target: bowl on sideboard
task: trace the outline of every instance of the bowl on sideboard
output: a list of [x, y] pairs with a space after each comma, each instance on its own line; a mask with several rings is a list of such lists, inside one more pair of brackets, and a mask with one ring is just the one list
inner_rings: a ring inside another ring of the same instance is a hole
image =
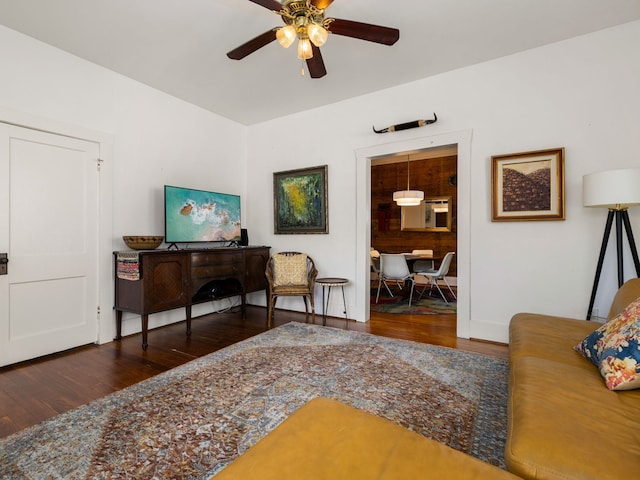
[[123, 240], [128, 247], [134, 250], [151, 250], [156, 248], [164, 241], [164, 236], [122, 236]]

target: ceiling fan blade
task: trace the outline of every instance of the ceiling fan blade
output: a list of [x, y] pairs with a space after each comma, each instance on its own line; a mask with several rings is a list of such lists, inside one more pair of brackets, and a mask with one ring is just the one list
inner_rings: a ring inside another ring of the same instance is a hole
[[319, 48], [312, 44], [312, 49], [313, 55], [311, 58], [306, 60], [308, 70], [311, 78], [321, 78], [327, 74], [323, 59]]
[[325, 9], [330, 6], [333, 2], [333, 0], [311, 0], [311, 3], [316, 7], [320, 9]]
[[231, 59], [240, 60], [259, 49], [276, 40], [276, 33], [274, 28], [252, 39], [226, 54]]
[[386, 27], [365, 23], [341, 19], [334, 19], [328, 26], [328, 30], [332, 33], [339, 35], [346, 36], [387, 45], [393, 45], [399, 38], [399, 30], [395, 28]]
[[271, 10], [276, 12], [282, 10], [282, 4], [279, 2], [275, 0], [248, 0], [263, 7]]

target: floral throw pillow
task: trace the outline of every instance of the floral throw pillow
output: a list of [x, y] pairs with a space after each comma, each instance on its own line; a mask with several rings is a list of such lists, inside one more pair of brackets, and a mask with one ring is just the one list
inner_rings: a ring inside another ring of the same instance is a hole
[[294, 286], [307, 285], [307, 254], [292, 255], [274, 254], [273, 256], [274, 266], [274, 286]]
[[620, 314], [593, 332], [574, 348], [598, 367], [607, 387], [611, 390], [627, 390], [640, 388], [640, 297], [633, 302]]

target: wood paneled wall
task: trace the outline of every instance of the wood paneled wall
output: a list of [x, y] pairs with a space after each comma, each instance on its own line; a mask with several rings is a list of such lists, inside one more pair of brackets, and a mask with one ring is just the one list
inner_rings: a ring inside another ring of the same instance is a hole
[[[435, 257], [442, 257], [449, 251], [457, 252], [457, 187], [449, 184], [449, 178], [457, 173], [457, 155], [411, 161], [410, 172], [410, 188], [424, 191], [426, 196], [451, 196], [453, 200], [452, 211], [452, 232], [423, 232], [401, 231], [401, 209], [392, 199], [394, 191], [407, 189], [407, 162], [372, 165], [371, 176], [371, 246], [382, 253], [397, 253], [410, 252], [414, 249], [433, 249]], [[456, 256], [449, 271], [449, 276], [456, 276]]]

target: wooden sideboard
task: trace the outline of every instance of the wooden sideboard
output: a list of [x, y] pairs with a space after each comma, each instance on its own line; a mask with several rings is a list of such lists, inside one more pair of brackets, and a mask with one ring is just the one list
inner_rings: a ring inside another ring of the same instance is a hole
[[191, 307], [195, 304], [233, 296], [241, 296], [243, 319], [245, 314], [246, 293], [269, 289], [265, 274], [265, 268], [270, 255], [270, 247], [262, 246], [249, 246], [202, 249], [130, 251], [122, 252], [114, 252], [115, 278], [116, 341], [122, 338], [122, 312], [129, 312], [141, 315], [142, 329], [142, 346], [145, 350], [148, 345], [148, 314], [184, 307], [186, 310], [186, 334], [191, 335]]

